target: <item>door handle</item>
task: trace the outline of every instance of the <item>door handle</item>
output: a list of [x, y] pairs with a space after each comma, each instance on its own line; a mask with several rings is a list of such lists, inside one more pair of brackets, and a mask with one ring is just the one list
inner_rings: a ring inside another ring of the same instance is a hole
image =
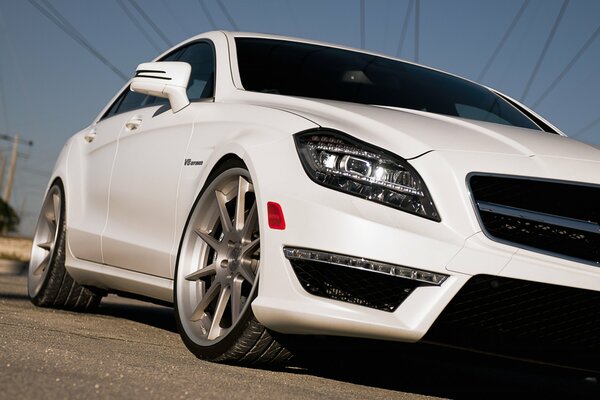
[[125, 124], [125, 128], [129, 131], [133, 131], [138, 129], [142, 122], [142, 118], [138, 116], [136, 116], [131, 119]]
[[95, 140], [96, 136], [96, 131], [95, 129], [91, 129], [84, 137], [84, 140], [88, 143], [90, 143]]

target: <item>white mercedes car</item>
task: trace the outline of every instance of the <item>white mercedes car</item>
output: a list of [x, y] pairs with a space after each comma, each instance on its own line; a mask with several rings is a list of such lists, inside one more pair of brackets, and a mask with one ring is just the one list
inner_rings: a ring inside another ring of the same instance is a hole
[[409, 342], [426, 342], [592, 370], [598, 368], [600, 352], [600, 150], [570, 138], [526, 106], [497, 91], [444, 72], [370, 52], [294, 38], [218, 31], [198, 35], [172, 48], [152, 62], [140, 64], [134, 76], [88, 126], [68, 139], [54, 167], [35, 234], [28, 274], [28, 293], [34, 305], [85, 310], [96, 306], [109, 292], [172, 305], [183, 342], [196, 356], [209, 360], [245, 363], [283, 363], [291, 354], [277, 338], [292, 335], [329, 335]]

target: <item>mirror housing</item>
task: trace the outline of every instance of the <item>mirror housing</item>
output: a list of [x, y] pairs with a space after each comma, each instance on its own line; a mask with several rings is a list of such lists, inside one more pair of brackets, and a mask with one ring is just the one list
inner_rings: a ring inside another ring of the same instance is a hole
[[164, 61], [162, 62], [152, 62], [139, 64], [136, 69], [136, 73], [130, 84], [130, 90], [136, 92], [168, 99], [174, 114], [190, 104], [186, 91], [191, 72], [191, 65], [185, 62]]

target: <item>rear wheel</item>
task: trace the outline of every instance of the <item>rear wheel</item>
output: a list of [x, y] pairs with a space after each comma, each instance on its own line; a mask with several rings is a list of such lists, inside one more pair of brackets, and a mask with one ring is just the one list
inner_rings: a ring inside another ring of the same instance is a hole
[[255, 319], [251, 307], [251, 301], [256, 297], [260, 264], [260, 246], [258, 210], [251, 178], [243, 163], [238, 160], [230, 160], [218, 167], [211, 175], [192, 211], [182, 240], [176, 273], [175, 303], [178, 328], [187, 347], [198, 357], [214, 361], [269, 364], [286, 362], [292, 355], [275, 340], [272, 334]]
[[51, 186], [44, 200], [39, 218], [36, 226], [28, 272], [28, 293], [31, 300], [35, 305], [43, 307], [52, 307], [79, 310], [85, 310], [95, 306], [100, 302], [101, 296], [97, 295], [87, 288], [80, 285], [74, 281], [65, 269], [65, 232], [66, 228], [65, 219], [64, 191], [61, 183], [57, 182]]

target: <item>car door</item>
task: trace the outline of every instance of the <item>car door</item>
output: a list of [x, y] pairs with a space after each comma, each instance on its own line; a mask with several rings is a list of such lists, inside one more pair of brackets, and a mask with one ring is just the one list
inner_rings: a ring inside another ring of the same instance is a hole
[[141, 102], [141, 96], [129, 96], [124, 103], [126, 93], [122, 93], [112, 104], [102, 118], [93, 125], [89, 129], [80, 139], [79, 147], [81, 151], [77, 160], [70, 161], [70, 165], [77, 166], [77, 187], [72, 191], [73, 205], [69, 219], [69, 232], [68, 236], [69, 246], [74, 256], [78, 258], [99, 263], [103, 263], [101, 239], [102, 232], [105, 227], [108, 209], [108, 198], [110, 179], [117, 148], [118, 139], [127, 117], [119, 112], [127, 109], [136, 107], [136, 102]]
[[[147, 107], [127, 113], [126, 126], [119, 139], [119, 149], [115, 161], [109, 193], [109, 207], [107, 225], [102, 238], [104, 261], [107, 264], [157, 276], [170, 277], [171, 254], [175, 240], [175, 224], [177, 187], [187, 148], [192, 133], [195, 117], [193, 104], [173, 114], [168, 103], [158, 101], [158, 105]], [[203, 41], [190, 44], [184, 48], [177, 60], [191, 63], [192, 69], [188, 91], [190, 101], [212, 101], [214, 80], [214, 51], [211, 44]]]

